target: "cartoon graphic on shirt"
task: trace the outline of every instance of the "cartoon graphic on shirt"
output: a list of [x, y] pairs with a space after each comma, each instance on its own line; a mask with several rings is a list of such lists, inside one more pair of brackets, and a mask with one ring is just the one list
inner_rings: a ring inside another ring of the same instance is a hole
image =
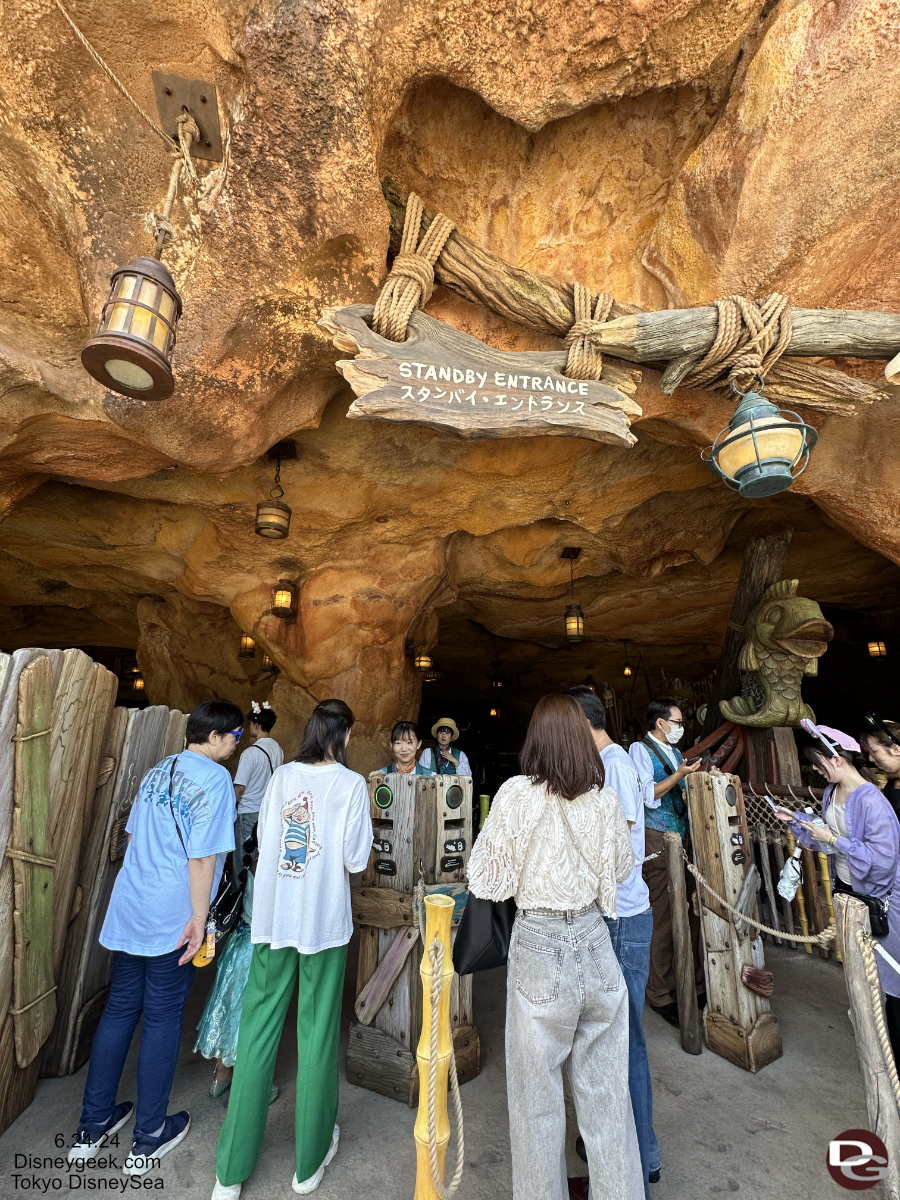
[[315, 838], [315, 828], [311, 793], [305, 793], [289, 803], [282, 811], [282, 817], [286, 825], [282, 838], [283, 849], [279, 866], [279, 873], [291, 873], [302, 878], [308, 864], [320, 852], [321, 847]]

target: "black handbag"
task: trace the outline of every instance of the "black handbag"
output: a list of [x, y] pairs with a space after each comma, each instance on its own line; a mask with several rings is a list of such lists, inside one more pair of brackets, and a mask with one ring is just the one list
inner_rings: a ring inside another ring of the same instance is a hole
[[487, 970], [506, 965], [517, 908], [513, 897], [497, 902], [478, 897], [469, 892], [467, 900], [453, 946], [453, 967], [460, 976], [477, 971]]
[[870, 930], [873, 937], [878, 938], [884, 938], [889, 934], [888, 909], [890, 894], [882, 899], [858, 893], [835, 875], [833, 889], [836, 892], [848, 895], [861, 901], [868, 909], [870, 921]]

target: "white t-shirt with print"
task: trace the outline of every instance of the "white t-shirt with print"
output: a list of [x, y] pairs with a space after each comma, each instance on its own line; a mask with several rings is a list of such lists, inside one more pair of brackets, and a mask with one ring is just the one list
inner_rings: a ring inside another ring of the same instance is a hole
[[234, 780], [235, 786], [244, 786], [244, 792], [237, 806], [237, 813], [258, 813], [263, 796], [275, 769], [283, 764], [284, 756], [281, 746], [272, 738], [263, 737], [243, 751], [240, 757]]
[[362, 871], [368, 863], [373, 835], [367, 786], [363, 777], [336, 762], [318, 766], [291, 762], [277, 769], [268, 786], [260, 806], [258, 824], [259, 856], [255, 877], [251, 935], [252, 943], [267, 943], [274, 949], [290, 947], [305, 955], [347, 944], [353, 934], [349, 874]]

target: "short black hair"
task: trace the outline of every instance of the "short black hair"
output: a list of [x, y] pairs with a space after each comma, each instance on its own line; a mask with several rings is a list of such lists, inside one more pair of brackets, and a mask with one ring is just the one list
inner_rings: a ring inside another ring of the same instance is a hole
[[262, 708], [258, 713], [251, 711], [246, 714], [246, 722], [260, 725], [266, 733], [270, 732], [276, 723], [277, 717], [275, 713], [269, 708]]
[[668, 722], [672, 708], [680, 708], [679, 700], [669, 696], [663, 696], [650, 702], [647, 709], [647, 728], [652, 731], [656, 726], [657, 721], [661, 718]]
[[347, 732], [352, 726], [355, 720], [353, 712], [346, 703], [338, 699], [329, 699], [318, 703], [307, 723], [298, 753], [295, 761], [308, 764], [332, 760], [346, 766], [345, 740]]
[[594, 730], [604, 730], [606, 725], [606, 712], [601, 700], [593, 690], [586, 685], [582, 684], [565, 689], [563, 694], [574, 697]]
[[416, 743], [422, 740], [417, 726], [414, 722], [408, 721], [400, 721], [395, 724], [391, 732], [390, 739], [392, 743], [396, 740], [411, 740]]
[[212, 732], [216, 732], [221, 735], [238, 728], [243, 728], [244, 717], [240, 708], [234, 704], [226, 701], [213, 700], [201, 703], [192, 710], [188, 718], [186, 729], [186, 744], [206, 744]]

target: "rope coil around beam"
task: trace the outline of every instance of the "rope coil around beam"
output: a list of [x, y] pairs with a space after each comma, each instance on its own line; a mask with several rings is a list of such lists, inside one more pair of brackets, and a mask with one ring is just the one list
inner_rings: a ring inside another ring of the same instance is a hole
[[889, 1078], [896, 1102], [900, 1108], [900, 1082], [888, 1031], [886, 1025], [883, 996], [874, 951], [874, 940], [870, 933], [862, 929], [856, 929], [856, 940], [862, 956], [867, 981], [871, 994], [875, 1024]]
[[406, 338], [408, 322], [413, 310], [427, 303], [433, 293], [434, 283], [434, 266], [450, 234], [457, 227], [442, 213], [437, 214], [419, 243], [424, 204], [415, 193], [410, 193], [407, 203], [400, 253], [396, 257], [375, 306], [372, 327], [383, 338], [402, 343]]
[[715, 388], [733, 384], [741, 391], [747, 391], [755, 377], [765, 378], [770, 369], [780, 358], [790, 342], [792, 331], [791, 307], [788, 298], [778, 292], [754, 301], [738, 295], [727, 296], [714, 301], [718, 314], [717, 332], [712, 345], [706, 354], [689, 364], [680, 381], [682, 386]]
[[595, 303], [588, 288], [576, 281], [573, 286], [575, 320], [565, 339], [568, 355], [564, 375], [574, 379], [597, 380], [601, 378], [603, 362], [602, 355], [594, 346], [590, 338], [590, 332], [596, 325], [608, 322], [615, 298], [606, 292], [599, 293]]

